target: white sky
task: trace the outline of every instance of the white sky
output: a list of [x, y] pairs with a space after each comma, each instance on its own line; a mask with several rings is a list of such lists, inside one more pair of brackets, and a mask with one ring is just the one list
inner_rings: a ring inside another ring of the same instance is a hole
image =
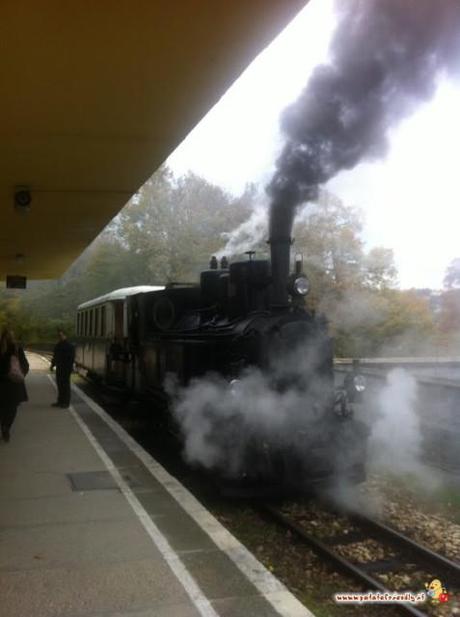
[[[441, 288], [446, 266], [455, 257], [460, 257], [460, 174], [458, 150], [460, 146], [460, 85], [442, 81], [432, 102], [420, 107], [414, 115], [394, 130], [391, 139], [391, 149], [387, 158], [378, 164], [366, 164], [336, 177], [328, 186], [347, 204], [360, 207], [364, 213], [365, 225], [363, 236], [368, 247], [380, 245], [394, 249], [401, 287], [422, 287]], [[329, 41], [334, 27], [333, 0], [311, 0], [304, 10], [252, 64], [169, 158], [168, 162], [176, 174], [191, 170], [235, 193], [241, 192], [248, 181], [266, 183], [272, 174], [277, 153], [283, 143], [278, 129], [280, 112], [295, 99], [307, 81], [312, 68], [326, 59]]]

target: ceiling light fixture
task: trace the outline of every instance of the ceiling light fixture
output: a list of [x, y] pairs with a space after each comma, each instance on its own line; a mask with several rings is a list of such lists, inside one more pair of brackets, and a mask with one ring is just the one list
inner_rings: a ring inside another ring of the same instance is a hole
[[23, 214], [30, 212], [32, 197], [29, 189], [25, 187], [19, 187], [15, 190], [14, 197], [14, 206], [17, 211]]

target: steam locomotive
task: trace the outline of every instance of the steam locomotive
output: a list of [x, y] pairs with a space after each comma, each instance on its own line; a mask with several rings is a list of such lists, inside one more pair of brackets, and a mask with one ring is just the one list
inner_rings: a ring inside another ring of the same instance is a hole
[[[306, 486], [331, 482], [343, 477], [354, 482], [363, 481], [365, 474], [366, 427], [353, 416], [352, 404], [346, 391], [335, 392], [333, 369], [333, 349], [325, 321], [305, 308], [305, 297], [309, 290], [309, 282], [302, 270], [302, 260], [295, 261], [295, 271], [290, 275], [290, 239], [271, 239], [271, 261], [258, 259], [249, 251], [247, 260], [231, 263], [224, 257], [219, 261], [213, 256], [209, 269], [202, 272], [199, 285], [170, 285], [163, 287], [137, 287], [119, 290], [80, 305], [77, 311], [77, 363], [93, 376], [153, 400], [169, 399], [183, 437], [188, 460], [216, 469], [226, 476], [243, 476], [254, 481], [274, 479], [285, 485], [300, 484]], [[173, 392], [165, 386], [173, 377]], [[211, 448], [211, 461], [203, 452]]]

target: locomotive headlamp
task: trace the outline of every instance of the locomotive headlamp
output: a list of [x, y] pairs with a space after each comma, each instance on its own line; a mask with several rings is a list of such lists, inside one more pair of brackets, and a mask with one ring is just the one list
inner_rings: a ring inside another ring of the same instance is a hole
[[294, 280], [293, 285], [293, 290], [295, 294], [301, 296], [305, 296], [309, 293], [310, 289], [310, 282], [306, 276], [299, 276]]
[[365, 391], [367, 385], [365, 377], [362, 375], [356, 375], [353, 379], [353, 385], [356, 391], [356, 392], [360, 393]]

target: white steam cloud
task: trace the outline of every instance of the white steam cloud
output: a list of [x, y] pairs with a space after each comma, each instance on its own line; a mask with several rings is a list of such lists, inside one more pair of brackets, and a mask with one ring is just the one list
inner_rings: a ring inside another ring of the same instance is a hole
[[240, 255], [249, 250], [253, 249], [267, 237], [268, 222], [267, 219], [267, 206], [259, 203], [254, 209], [249, 218], [231, 232], [226, 232], [222, 234], [223, 239], [226, 240], [226, 245], [215, 255], [219, 259], [224, 256], [231, 258], [236, 255]]
[[218, 469], [231, 477], [250, 469], [251, 473], [265, 470], [264, 450], [266, 443], [282, 452], [290, 451], [301, 460], [306, 460], [311, 446], [326, 437], [323, 433], [325, 409], [331, 409], [333, 389], [328, 379], [318, 374], [319, 363], [324, 356], [318, 352], [318, 345], [309, 341], [308, 345], [299, 346], [295, 351], [272, 363], [270, 372], [263, 372], [255, 367], [247, 368], [233, 384], [219, 375], [208, 375], [194, 381], [186, 388], [178, 388], [171, 376], [167, 388], [173, 399], [173, 410], [184, 435], [184, 456], [187, 461], [212, 469]]
[[[225, 246], [216, 253], [216, 257], [219, 259], [225, 256], [229, 258], [242, 254], [247, 251], [255, 248], [268, 238], [268, 201], [261, 197], [255, 205], [253, 210], [248, 219], [233, 230], [229, 232], [224, 232], [220, 235], [226, 242]], [[308, 224], [309, 217], [316, 211], [322, 207], [319, 203], [309, 202], [296, 211], [295, 223]], [[322, 261], [317, 264], [322, 266]], [[309, 258], [310, 262], [314, 258]]]
[[378, 417], [373, 424], [369, 440], [370, 464], [376, 468], [395, 473], [403, 472], [418, 473], [421, 469], [422, 434], [416, 407], [417, 403], [417, 381], [405, 369], [397, 368], [390, 371], [387, 378], [388, 382], [377, 395], [377, 409]]

